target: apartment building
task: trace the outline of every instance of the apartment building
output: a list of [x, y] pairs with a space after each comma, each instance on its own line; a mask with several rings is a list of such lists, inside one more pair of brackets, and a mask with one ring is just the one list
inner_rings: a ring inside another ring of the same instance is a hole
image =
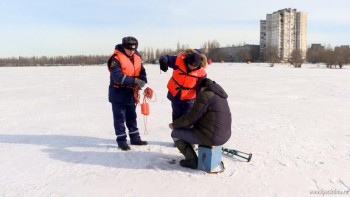
[[289, 9], [278, 10], [278, 11], [266, 15], [266, 20], [260, 20], [260, 57], [262, 57], [264, 49], [268, 46], [277, 47], [278, 51], [278, 54], [281, 59], [288, 60], [293, 50], [297, 49], [301, 50], [303, 58], [306, 59], [307, 43], [307, 14], [304, 12], [297, 12], [297, 10], [289, 8]]

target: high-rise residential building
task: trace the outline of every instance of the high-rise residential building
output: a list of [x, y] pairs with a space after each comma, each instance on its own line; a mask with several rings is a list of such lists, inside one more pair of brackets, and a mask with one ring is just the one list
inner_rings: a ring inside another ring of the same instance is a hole
[[291, 54], [294, 49], [298, 49], [302, 51], [302, 56], [305, 60], [307, 48], [307, 14], [304, 12], [297, 12], [297, 10], [289, 8], [289, 9], [278, 10], [278, 11], [266, 15], [266, 20], [260, 20], [260, 56], [262, 57], [264, 49], [267, 47], [265, 46], [277, 47], [278, 51], [278, 54], [281, 59], [289, 59]]

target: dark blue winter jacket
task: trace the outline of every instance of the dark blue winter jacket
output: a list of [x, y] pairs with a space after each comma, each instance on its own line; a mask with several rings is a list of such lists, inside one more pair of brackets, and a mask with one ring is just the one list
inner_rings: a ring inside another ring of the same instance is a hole
[[203, 143], [201, 145], [211, 146], [216, 145], [222, 145], [228, 141], [231, 135], [231, 121], [232, 123], [231, 114], [227, 99], [228, 95], [227, 94], [220, 85], [214, 82], [202, 92], [198, 95], [192, 107], [189, 112], [173, 122], [174, 128], [187, 128], [193, 126], [193, 131], [198, 139]]
[[[135, 100], [133, 95], [133, 88], [121, 87], [116, 88], [112, 85], [116, 82], [125, 86], [134, 85], [135, 79], [134, 77], [127, 76], [123, 74], [120, 63], [117, 59], [113, 57], [109, 62], [108, 60], [108, 65], [110, 69], [110, 74], [109, 95], [109, 102], [114, 103], [129, 105], [135, 105]], [[144, 67], [142, 64], [141, 67], [139, 79], [143, 80], [143, 81], [147, 82], [146, 72]], [[117, 44], [115, 48], [126, 55], [124, 49], [121, 44]], [[135, 54], [139, 55], [140, 57], [140, 54], [135, 49]], [[111, 67], [112, 61], [115, 65]]]

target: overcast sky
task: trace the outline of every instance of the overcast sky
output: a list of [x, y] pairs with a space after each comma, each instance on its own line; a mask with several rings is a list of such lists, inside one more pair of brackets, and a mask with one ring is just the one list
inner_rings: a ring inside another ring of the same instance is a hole
[[308, 46], [312, 43], [329, 44], [333, 46], [350, 44], [350, 0], [238, 0], [174, 0], [168, 1], [162, 0], [18, 0], [0, 0], [0, 57], [21, 56], [38, 56], [75, 55], [79, 54], [88, 55], [108, 55], [112, 53], [115, 45], [121, 42], [122, 37], [131, 35], [136, 37], [139, 41], [139, 51], [145, 47], [162, 48], [171, 48], [175, 49], [178, 41], [182, 44], [187, 44], [193, 48], [198, 48], [206, 41], [216, 39], [223, 46], [242, 43], [253, 44], [259, 44], [260, 20], [264, 20], [267, 14], [285, 8], [293, 8], [308, 14]]

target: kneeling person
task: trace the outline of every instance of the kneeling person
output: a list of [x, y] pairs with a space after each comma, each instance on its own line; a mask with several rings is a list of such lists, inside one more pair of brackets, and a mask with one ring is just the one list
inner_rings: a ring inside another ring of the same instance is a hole
[[192, 107], [188, 113], [173, 121], [169, 126], [173, 130], [171, 135], [174, 141], [176, 146], [185, 157], [185, 159], [180, 161], [180, 166], [189, 168], [197, 169], [198, 158], [191, 144], [196, 144], [208, 146], [215, 146], [222, 145], [228, 141], [231, 135], [231, 115], [227, 99], [228, 96], [221, 86], [210, 79], [206, 78], [200, 84], [201, 92], [197, 97]]

